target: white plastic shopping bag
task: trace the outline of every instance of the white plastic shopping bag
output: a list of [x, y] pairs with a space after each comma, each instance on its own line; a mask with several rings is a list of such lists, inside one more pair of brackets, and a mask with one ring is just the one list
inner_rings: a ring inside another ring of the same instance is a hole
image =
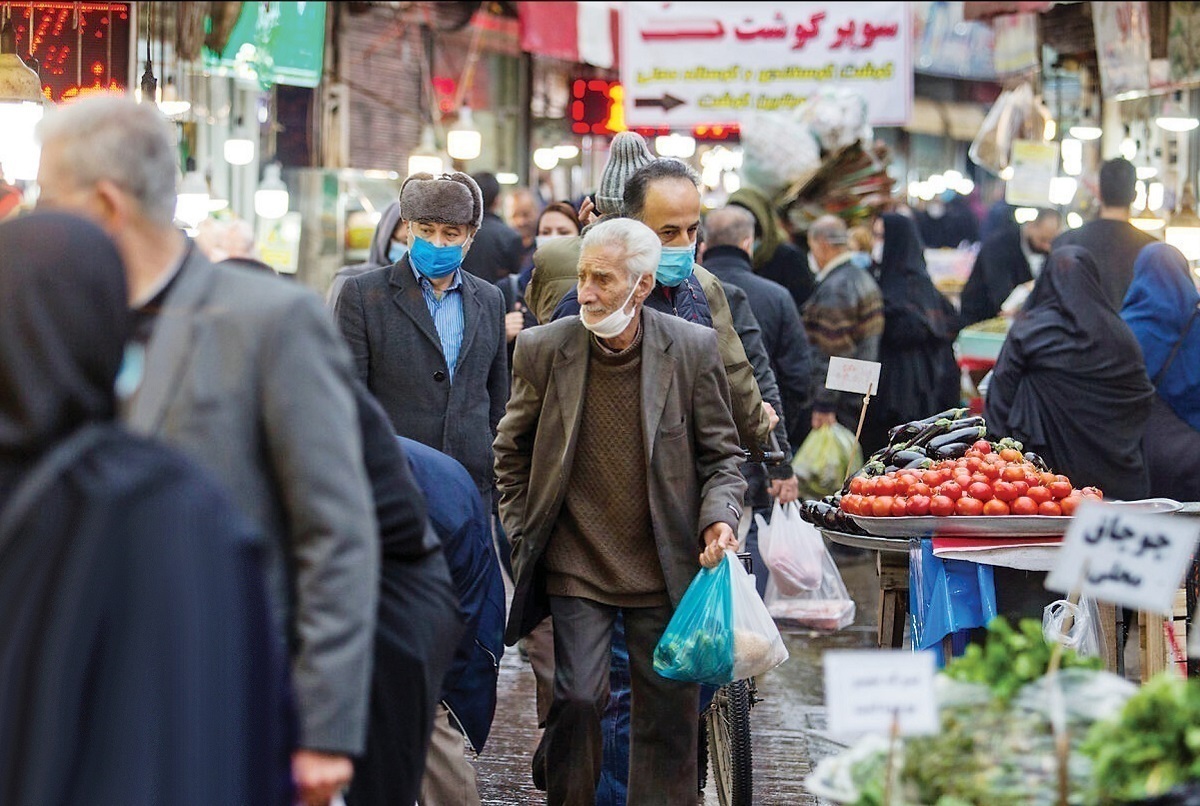
[[781, 635], [770, 614], [756, 590], [753, 579], [732, 553], [727, 552], [730, 568], [734, 654], [733, 679], [746, 679], [762, 674], [787, 660], [789, 656]]
[[798, 507], [794, 502], [784, 505], [775, 501], [769, 526], [760, 516], [756, 516], [759, 529], [759, 545], [763, 559], [780, 591], [786, 595], [795, 595], [820, 588], [824, 573], [823, 557], [826, 552], [823, 539], [815, 527], [802, 519]]

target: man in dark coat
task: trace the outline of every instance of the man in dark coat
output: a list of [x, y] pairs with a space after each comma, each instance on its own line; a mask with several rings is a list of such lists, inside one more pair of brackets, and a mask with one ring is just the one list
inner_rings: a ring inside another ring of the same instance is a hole
[[400, 216], [409, 222], [410, 250], [398, 263], [349, 279], [338, 298], [335, 317], [353, 355], [356, 373], [388, 413], [396, 433], [440, 450], [461, 462], [471, 475], [488, 511], [492, 508], [493, 471], [491, 443], [507, 399], [508, 376], [503, 297], [498, 288], [461, 269], [463, 254], [467, 253], [483, 218], [483, 199], [477, 184], [466, 174], [454, 173], [439, 178], [417, 173], [405, 180], [400, 192]]
[[1099, 180], [1101, 208], [1098, 218], [1077, 229], [1069, 230], [1058, 236], [1051, 246], [1055, 250], [1068, 245], [1081, 246], [1090, 251], [1099, 269], [1101, 282], [1107, 298], [1115, 309], [1120, 310], [1133, 276], [1133, 265], [1141, 248], [1156, 241], [1152, 236], [1129, 223], [1132, 204], [1136, 196], [1136, 169], [1128, 160], [1116, 158], [1102, 164]]
[[805, 303], [815, 287], [815, 281], [809, 269], [805, 252], [792, 243], [767, 195], [752, 187], [744, 186], [729, 196], [728, 204], [743, 207], [753, 215], [755, 222], [754, 236], [750, 252], [755, 273], [784, 287], [789, 293], [798, 311]]
[[1061, 216], [1057, 210], [1045, 208], [1038, 211], [1037, 218], [1016, 228], [1002, 229], [983, 243], [976, 258], [971, 274], [962, 293], [960, 322], [964, 326], [995, 317], [1000, 313], [1002, 305], [1017, 286], [1035, 280], [1061, 227]]
[[517, 274], [521, 270], [525, 247], [520, 234], [501, 219], [497, 212], [500, 187], [497, 179], [493, 174], [485, 172], [471, 176], [481, 190], [484, 216], [473, 239], [472, 248], [463, 260], [462, 269], [492, 284], [511, 274]]

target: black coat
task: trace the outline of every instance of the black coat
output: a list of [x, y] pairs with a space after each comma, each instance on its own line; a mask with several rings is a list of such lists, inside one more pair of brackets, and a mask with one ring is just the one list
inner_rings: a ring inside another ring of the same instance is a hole
[[762, 333], [762, 338], [779, 391], [790, 445], [797, 446], [802, 443], [811, 423], [810, 366], [809, 347], [805, 330], [792, 296], [779, 284], [754, 274], [749, 255], [734, 246], [719, 246], [708, 249], [704, 255], [704, 266], [722, 281], [739, 287], [745, 294]]
[[516, 274], [520, 272], [525, 249], [521, 236], [493, 213], [488, 212], [484, 215], [480, 228], [475, 234], [471, 245], [463, 259], [462, 269], [490, 283], [494, 283], [510, 274]]
[[336, 303], [337, 324], [349, 344], [356, 374], [387, 412], [396, 434], [413, 439], [452, 456], [467, 468], [483, 496], [490, 500], [493, 483], [492, 443], [497, 425], [505, 410], [509, 380], [503, 298], [499, 288], [466, 272], [461, 272], [464, 330], [457, 367], [451, 383], [440, 339], [407, 255], [396, 264], [348, 279]]
[[1017, 286], [1034, 279], [1027, 259], [1021, 247], [1021, 230], [1017, 228], [1002, 229], [983, 243], [977, 256], [972, 271], [961, 295], [961, 319], [963, 326], [993, 318], [999, 314], [1002, 304]]
[[755, 273], [784, 287], [791, 296], [799, 311], [815, 289], [815, 278], [808, 265], [806, 252], [790, 243], [784, 242], [779, 244], [771, 257], [760, 267], [755, 269]]
[[920, 239], [912, 220], [897, 214], [884, 214], [884, 242], [882, 263], [874, 268], [883, 298], [885, 323], [878, 358], [882, 365], [878, 398], [870, 404], [861, 442], [865, 453], [870, 453], [886, 445], [886, 431], [894, 425], [924, 417], [956, 405], [960, 398], [960, 376], [952, 345], [959, 329], [956, 311], [933, 284], [926, 270]]
[[1136, 338], [1108, 300], [1092, 252], [1078, 247], [1055, 248], [1021, 312], [1017, 315], [998, 358], [987, 397], [985, 415], [993, 437], [1012, 436], [1043, 457], [1054, 471], [1068, 475], [1076, 486], [1098, 485], [1109, 497], [1128, 500], [1146, 497], [1150, 486], [1140, 443], [1155, 391], [1146, 373], [1144, 358]]

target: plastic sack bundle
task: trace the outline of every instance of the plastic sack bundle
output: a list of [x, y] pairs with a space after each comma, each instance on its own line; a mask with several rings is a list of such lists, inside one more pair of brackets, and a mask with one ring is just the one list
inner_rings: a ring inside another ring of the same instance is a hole
[[[1100, 624], [1098, 607], [1094, 599], [1082, 598], [1079, 604], [1073, 604], [1066, 600], [1057, 600], [1044, 608], [1042, 621], [1043, 633], [1047, 641], [1053, 643], [1057, 642], [1085, 657], [1102, 657], [1104, 653], [1105, 643]], [[1073, 621], [1069, 629], [1064, 629], [1066, 620], [1069, 615]]]
[[744, 183], [761, 189], [769, 196], [777, 196], [794, 184], [809, 178], [821, 167], [820, 146], [815, 136], [807, 125], [792, 116], [775, 113], [750, 113], [741, 123], [741, 141], [743, 148], [742, 178]]
[[811, 96], [796, 110], [795, 117], [806, 124], [817, 138], [824, 152], [833, 152], [858, 142], [868, 146], [873, 138], [873, 131], [869, 123], [868, 105], [864, 96], [852, 89], [823, 89]]
[[802, 519], [798, 507], [794, 502], [783, 506], [777, 500], [774, 505], [769, 525], [760, 515], [755, 515], [758, 526], [759, 543], [761, 555], [781, 593], [792, 596], [820, 587], [824, 572], [823, 555], [825, 551], [823, 540], [815, 527]]
[[[764, 561], [772, 571], [768, 580], [765, 597], [766, 610], [775, 621], [786, 626], [835, 631], [849, 626], [855, 619], [856, 607], [846, 588], [836, 564], [815, 527], [801, 520], [799, 515], [782, 517], [784, 509], [777, 502], [770, 525], [757, 515], [759, 542]], [[782, 566], [782, 572], [769, 558], [786, 549], [793, 527], [800, 532], [805, 551], [816, 551], [820, 569], [816, 584], [811, 586], [791, 584], [799, 581], [807, 583], [813, 580], [807, 554]], [[777, 548], [776, 523], [780, 525], [779, 540], [783, 544]], [[798, 572], [803, 574], [801, 581], [787, 576]]]
[[1032, 84], [1024, 82], [1012, 89], [1003, 91], [989, 111], [975, 139], [968, 150], [969, 158], [976, 164], [997, 175], [1010, 165], [1013, 142], [1017, 140], [1041, 141], [1046, 139], [1047, 123], [1052, 118], [1047, 108], [1034, 94]]
[[757, 593], [753, 581], [732, 552], [727, 551], [722, 562], [715, 569], [701, 569], [687, 590], [654, 651], [654, 669], [664, 677], [682, 681], [722, 685], [761, 674], [786, 660], [788, 655], [780, 634]]
[[798, 480], [801, 499], [820, 499], [841, 489], [846, 478], [863, 465], [861, 449], [852, 431], [836, 423], [811, 431], [793, 457], [792, 465]]

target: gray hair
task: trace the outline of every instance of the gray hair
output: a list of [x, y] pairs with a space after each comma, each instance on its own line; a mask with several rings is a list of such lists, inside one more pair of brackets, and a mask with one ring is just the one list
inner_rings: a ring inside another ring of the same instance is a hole
[[48, 111], [36, 130], [37, 140], [44, 145], [53, 143], [61, 147], [62, 170], [80, 187], [91, 187], [104, 179], [111, 182], [136, 199], [145, 218], [157, 224], [170, 226], [174, 219], [178, 168], [175, 135], [172, 125], [153, 103], [139, 104], [127, 96], [99, 96], [85, 99]]
[[807, 233], [808, 238], [814, 241], [821, 241], [830, 245], [843, 246], [848, 243], [848, 231], [847, 226], [841, 218], [831, 215], [823, 215], [816, 219], [810, 226]]
[[659, 237], [650, 228], [638, 221], [626, 218], [614, 218], [596, 223], [589, 227], [583, 237], [580, 256], [589, 251], [604, 249], [617, 251], [620, 255], [619, 261], [626, 267], [635, 283], [644, 275], [654, 275], [660, 260], [662, 247]]
[[756, 221], [752, 213], [743, 207], [736, 205], [730, 205], [707, 214], [705, 221], [705, 243], [707, 248], [722, 246], [738, 246], [748, 238], [754, 238]]

